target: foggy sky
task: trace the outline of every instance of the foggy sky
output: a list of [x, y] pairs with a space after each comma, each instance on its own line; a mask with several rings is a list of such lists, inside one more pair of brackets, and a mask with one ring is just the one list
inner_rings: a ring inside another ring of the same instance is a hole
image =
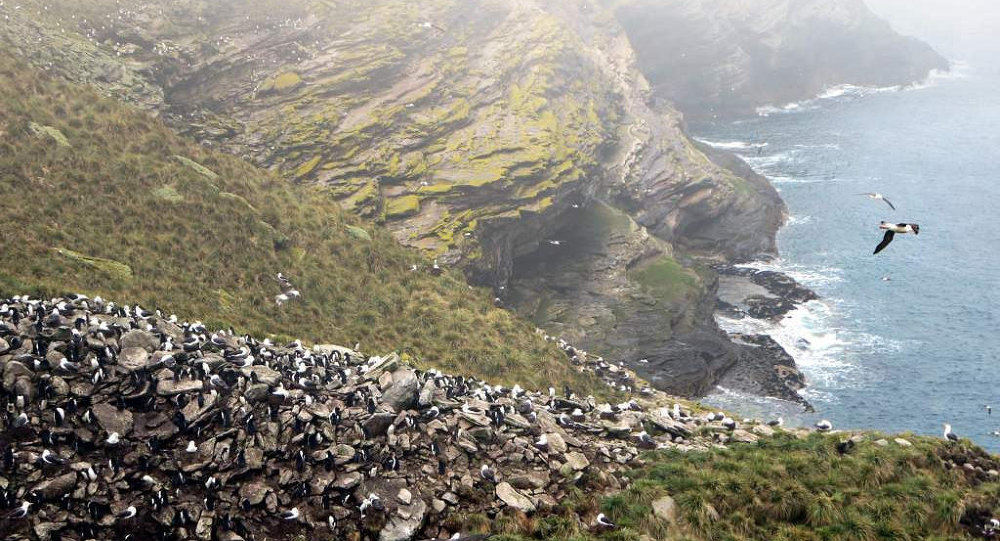
[[997, 57], [1000, 53], [1000, 3], [996, 0], [865, 0], [869, 7], [876, 13], [889, 21], [894, 28], [901, 33], [919, 38], [931, 44], [939, 52], [951, 60], [969, 61], [981, 65], [986, 62], [994, 66], [1000, 65]]

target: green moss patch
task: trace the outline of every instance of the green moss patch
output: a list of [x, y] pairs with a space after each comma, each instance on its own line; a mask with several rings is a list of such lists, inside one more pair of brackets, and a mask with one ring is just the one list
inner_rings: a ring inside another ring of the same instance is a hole
[[156, 189], [151, 194], [158, 199], [171, 203], [179, 203], [184, 201], [183, 197], [176, 189], [176, 188], [170, 185], [166, 185]]
[[102, 272], [117, 280], [128, 280], [132, 278], [133, 272], [130, 266], [113, 260], [89, 256], [70, 250], [57, 247], [56, 252], [60, 255], [77, 262]]
[[214, 180], [218, 178], [218, 174], [197, 162], [183, 156], [175, 155], [174, 158], [199, 174], [211, 180]]
[[669, 256], [661, 256], [651, 261], [643, 264], [628, 272], [628, 278], [641, 285], [651, 294], [655, 297], [668, 302], [680, 300], [696, 292], [698, 288], [698, 279], [696, 275], [682, 266]]
[[58, 129], [54, 127], [40, 124], [33, 122], [29, 122], [29, 128], [33, 134], [41, 138], [48, 138], [52, 140], [62, 147], [71, 148], [72, 146], [64, 134]]
[[414, 195], [405, 195], [399, 197], [393, 198], [389, 200], [386, 206], [386, 216], [392, 218], [398, 218], [410, 216], [416, 214], [420, 211], [420, 200], [418, 196]]

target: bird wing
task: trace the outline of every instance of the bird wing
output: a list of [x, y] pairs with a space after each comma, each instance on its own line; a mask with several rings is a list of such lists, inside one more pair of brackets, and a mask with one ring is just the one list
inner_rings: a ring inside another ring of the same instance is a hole
[[896, 210], [896, 207], [887, 199], [883, 197], [882, 199], [892, 210]]
[[886, 232], [881, 242], [875, 249], [873, 255], [877, 254], [890, 244], [894, 236], [894, 232], [890, 230]]

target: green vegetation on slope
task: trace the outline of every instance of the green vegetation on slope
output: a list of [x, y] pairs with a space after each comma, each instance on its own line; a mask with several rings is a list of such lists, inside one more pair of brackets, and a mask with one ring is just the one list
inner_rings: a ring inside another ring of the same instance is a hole
[[629, 278], [643, 286], [653, 296], [667, 302], [676, 302], [698, 294], [700, 288], [699, 279], [695, 273], [683, 267], [671, 257], [663, 255], [628, 272]]
[[[812, 433], [807, 436], [782, 433], [755, 443], [702, 452], [660, 451], [645, 455], [647, 466], [632, 473], [633, 486], [602, 501], [592, 493], [568, 499], [550, 516], [535, 520], [514, 520], [510, 517], [496, 522], [507, 540], [541, 539], [560, 540], [639, 540], [646, 536], [659, 540], [736, 540], [801, 541], [951, 540], [982, 538], [982, 528], [1000, 504], [1000, 481], [987, 471], [1000, 468], [995, 458], [966, 442], [951, 444], [938, 439], [907, 436], [912, 446], [899, 445], [890, 437], [880, 445], [875, 442], [882, 436], [869, 434], [845, 455], [838, 452], [837, 445], [848, 436]], [[603, 512], [619, 527], [613, 532], [597, 532], [589, 527], [596, 512]], [[672, 498], [674, 516], [664, 512], [666, 496]], [[659, 502], [660, 514], [654, 513], [654, 502]], [[980, 469], [966, 470], [965, 463]]]
[[[0, 58], [0, 213], [5, 219], [0, 231], [0, 252], [5, 256], [0, 272], [0, 293], [56, 295], [76, 291], [161, 309], [254, 334], [354, 345], [372, 353], [396, 350], [409, 355], [417, 365], [437, 367], [499, 381], [544, 386], [567, 383], [586, 393], [601, 389], [592, 379], [581, 376], [558, 349], [544, 342], [532, 329], [509, 312], [495, 308], [487, 291], [469, 288], [458, 271], [435, 278], [425, 271], [429, 264], [417, 252], [400, 247], [385, 230], [365, 224], [339, 211], [327, 191], [289, 184], [234, 157], [209, 151], [178, 137], [157, 120], [79, 87], [53, 80], [7, 57]], [[274, 276], [279, 271], [289, 275], [302, 294], [302, 299], [277, 308], [273, 297], [280, 292]], [[58, 130], [72, 146], [65, 146], [52, 137], [37, 137], [35, 125]], [[411, 273], [414, 263], [424, 270]]]

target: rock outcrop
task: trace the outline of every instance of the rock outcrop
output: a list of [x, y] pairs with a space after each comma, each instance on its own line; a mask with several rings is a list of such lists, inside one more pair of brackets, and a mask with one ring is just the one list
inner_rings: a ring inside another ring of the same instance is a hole
[[[9, 540], [120, 538], [128, 533], [147, 532], [156, 539], [245, 539], [314, 533], [339, 539], [375, 538], [392, 541], [452, 536], [446, 518], [457, 513], [489, 516], [545, 513], [572, 488], [615, 492], [628, 484], [625, 474], [643, 448], [670, 447], [689, 450], [750, 439], [735, 421], [720, 414], [699, 415], [640, 383], [629, 371], [559, 342], [580, 369], [594, 372], [632, 399], [613, 405], [566, 391], [545, 393], [493, 386], [471, 378], [409, 368], [396, 355], [368, 357], [349, 348], [269, 343], [142, 310], [82, 296], [44, 301], [24, 296], [0, 301], [0, 335], [6, 345], [0, 359], [4, 431], [0, 432], [0, 509], [27, 509], [0, 522], [0, 535]], [[139, 369], [121, 363], [121, 347], [127, 343], [155, 344], [154, 363]], [[576, 518], [587, 527], [594, 517]]]
[[637, 52], [641, 69], [661, 97], [671, 100], [688, 116], [698, 118], [753, 114], [758, 106], [779, 105], [811, 98], [833, 86], [847, 84], [882, 87], [905, 85], [926, 78], [931, 69], [948, 69], [948, 62], [922, 41], [900, 35], [868, 9], [862, 0], [819, 1], [809, 0], [630, 0], [619, 3], [616, 13]]

